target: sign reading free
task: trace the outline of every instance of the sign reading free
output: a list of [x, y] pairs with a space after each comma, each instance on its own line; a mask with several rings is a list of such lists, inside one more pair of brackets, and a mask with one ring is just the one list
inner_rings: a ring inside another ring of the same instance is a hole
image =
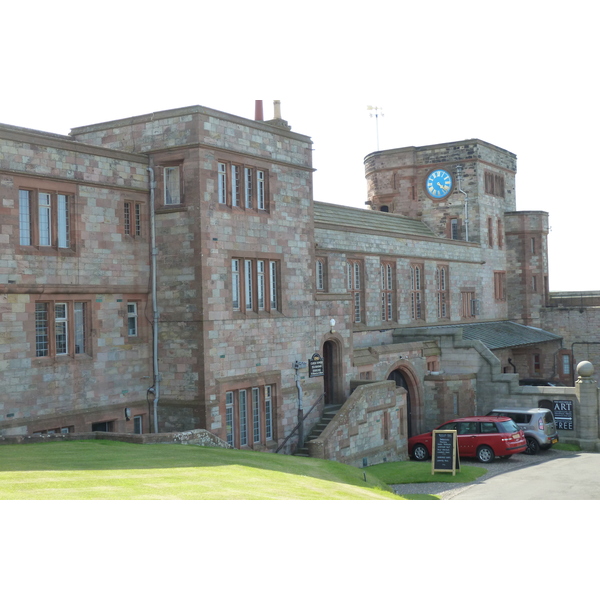
[[553, 400], [553, 411], [556, 423], [557, 430], [574, 430], [573, 413], [573, 401], [569, 400]]

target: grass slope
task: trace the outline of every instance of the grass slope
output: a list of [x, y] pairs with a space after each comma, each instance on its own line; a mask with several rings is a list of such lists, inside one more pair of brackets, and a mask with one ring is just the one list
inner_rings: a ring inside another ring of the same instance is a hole
[[364, 482], [364, 470], [329, 461], [246, 451], [174, 445], [140, 445], [98, 440], [90, 441], [54, 442], [0, 447], [0, 499], [69, 499], [122, 500], [199, 499], [212, 500], [235, 499], [321, 500], [400, 499], [375, 475], [369, 474]]

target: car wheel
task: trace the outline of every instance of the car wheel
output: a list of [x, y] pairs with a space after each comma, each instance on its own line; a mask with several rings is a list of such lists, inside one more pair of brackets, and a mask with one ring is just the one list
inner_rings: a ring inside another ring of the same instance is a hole
[[423, 461], [429, 459], [429, 453], [426, 447], [421, 444], [417, 444], [413, 449], [412, 455], [415, 460], [419, 461]]
[[493, 461], [495, 457], [493, 450], [488, 446], [482, 446], [477, 449], [477, 458], [480, 462], [485, 463], [489, 463]]
[[527, 448], [525, 453], [530, 455], [534, 455], [538, 453], [540, 446], [536, 439], [532, 437], [527, 437]]

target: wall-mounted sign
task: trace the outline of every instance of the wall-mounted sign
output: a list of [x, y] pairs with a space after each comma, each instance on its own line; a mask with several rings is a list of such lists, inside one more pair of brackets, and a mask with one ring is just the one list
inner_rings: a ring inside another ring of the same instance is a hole
[[432, 475], [436, 472], [451, 472], [454, 476], [456, 472], [460, 470], [460, 462], [458, 450], [457, 434], [457, 430], [434, 430], [432, 433], [433, 437], [432, 444]]
[[573, 401], [569, 400], [553, 400], [553, 411], [556, 423], [557, 430], [574, 430], [573, 415]]
[[324, 375], [324, 363], [323, 358], [319, 353], [314, 353], [308, 362], [309, 370], [309, 377], [319, 377]]

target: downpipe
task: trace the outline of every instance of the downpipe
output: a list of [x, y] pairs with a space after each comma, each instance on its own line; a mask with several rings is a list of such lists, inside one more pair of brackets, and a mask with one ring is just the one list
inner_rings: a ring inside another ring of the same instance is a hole
[[146, 167], [150, 174], [150, 219], [151, 241], [151, 288], [153, 319], [152, 329], [153, 333], [153, 376], [154, 384], [150, 391], [154, 394], [153, 409], [153, 417], [154, 433], [158, 433], [158, 404], [160, 396], [160, 376], [158, 360], [158, 336], [159, 332], [158, 327], [159, 316], [157, 300], [157, 256], [158, 252], [156, 244], [155, 207], [155, 192], [156, 184], [153, 167]]

